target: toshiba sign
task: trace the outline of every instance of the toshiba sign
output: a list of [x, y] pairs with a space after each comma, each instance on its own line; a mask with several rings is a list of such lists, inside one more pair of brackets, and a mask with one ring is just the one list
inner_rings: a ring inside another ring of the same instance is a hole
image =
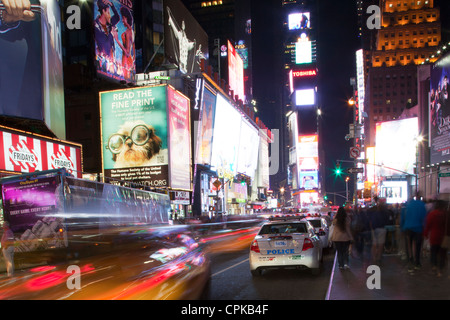
[[317, 71], [313, 69], [314, 70], [305, 70], [293, 71], [293, 77], [296, 78], [301, 77], [305, 77], [316, 76], [317, 75]]

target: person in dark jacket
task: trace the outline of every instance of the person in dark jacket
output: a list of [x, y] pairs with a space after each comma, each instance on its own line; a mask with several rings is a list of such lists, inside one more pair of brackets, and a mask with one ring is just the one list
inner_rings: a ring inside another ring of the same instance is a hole
[[430, 247], [430, 260], [432, 267], [432, 271], [435, 272], [438, 277], [441, 277], [445, 266], [445, 263], [447, 250], [441, 247], [442, 242], [445, 234], [446, 220], [446, 204], [443, 200], [438, 200], [435, 204], [435, 209], [428, 214], [426, 218], [424, 232], [424, 237], [429, 239]]
[[389, 218], [389, 213], [385, 204], [384, 199], [380, 199], [375, 197], [376, 205], [372, 211], [369, 217], [371, 233], [372, 233], [372, 261], [380, 265], [386, 238], [386, 230], [385, 226], [388, 224]]

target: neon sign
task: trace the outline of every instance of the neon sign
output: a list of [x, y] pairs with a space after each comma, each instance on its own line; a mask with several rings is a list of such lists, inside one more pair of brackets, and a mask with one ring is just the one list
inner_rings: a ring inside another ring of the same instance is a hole
[[298, 71], [293, 71], [293, 77], [302, 77], [315, 76], [317, 75], [317, 71], [315, 70], [302, 70]]

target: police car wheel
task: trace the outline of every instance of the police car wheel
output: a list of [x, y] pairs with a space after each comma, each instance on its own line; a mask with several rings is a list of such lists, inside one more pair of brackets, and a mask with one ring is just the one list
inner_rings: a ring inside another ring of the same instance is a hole
[[262, 274], [262, 269], [254, 269], [256, 270], [251, 270], [252, 277], [253, 276], [261, 276]]

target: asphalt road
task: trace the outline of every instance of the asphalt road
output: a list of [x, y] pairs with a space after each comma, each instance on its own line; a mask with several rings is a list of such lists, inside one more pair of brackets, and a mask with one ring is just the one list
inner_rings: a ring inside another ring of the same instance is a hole
[[249, 267], [249, 251], [247, 249], [229, 253], [216, 253], [211, 256], [212, 265], [211, 280], [211, 286], [208, 300], [324, 300], [327, 292], [334, 260], [334, 250], [326, 251], [324, 253], [323, 265], [321, 273], [317, 276], [312, 275], [309, 270], [285, 269], [276, 269], [264, 271], [262, 276], [256, 277], [252, 277]]

